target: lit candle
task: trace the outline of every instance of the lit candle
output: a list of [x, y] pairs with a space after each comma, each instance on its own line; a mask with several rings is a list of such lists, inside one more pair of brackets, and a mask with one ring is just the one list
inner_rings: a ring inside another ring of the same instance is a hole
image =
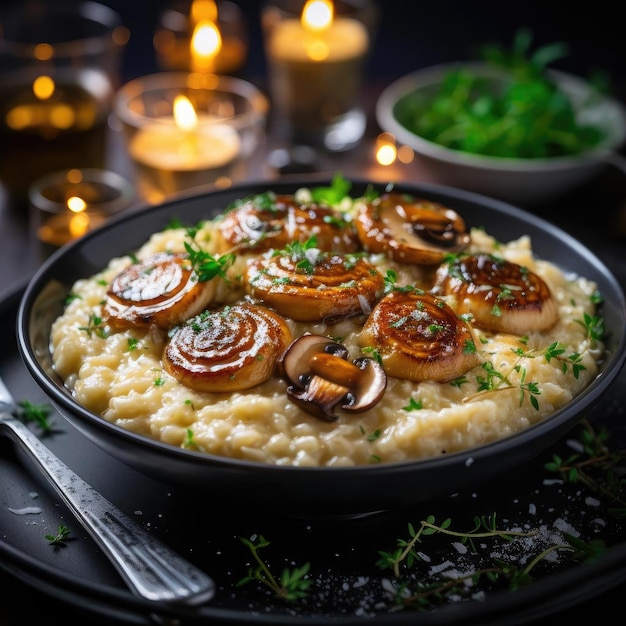
[[188, 70], [229, 74], [237, 73], [244, 64], [247, 54], [247, 39], [241, 11], [237, 5], [231, 2], [216, 2], [212, 0], [193, 0], [187, 14], [181, 12], [183, 6], [169, 8], [164, 11], [154, 37], [154, 43], [160, 65], [166, 69]]
[[[159, 202], [168, 195], [190, 188], [210, 183], [225, 186], [231, 182], [231, 171], [241, 151], [241, 140], [236, 130], [217, 116], [197, 113], [189, 99], [182, 95], [175, 97], [172, 116], [160, 116], [140, 127], [130, 140], [128, 150], [138, 174], [137, 183], [140, 194], [150, 202]], [[220, 178], [226, 179], [220, 183]]]
[[222, 39], [220, 31], [217, 25], [218, 11], [216, 3], [212, 0], [193, 0], [190, 15], [191, 36], [190, 43], [191, 69], [195, 71], [204, 71], [215, 72], [216, 59], [222, 48]]
[[364, 61], [369, 48], [369, 35], [366, 26], [358, 19], [334, 14], [334, 5], [328, 0], [309, 0], [305, 5], [300, 18], [284, 17], [267, 23], [267, 47], [272, 95], [276, 109], [289, 120], [293, 133], [313, 136], [320, 133], [336, 119], [354, 107], [360, 87]]
[[129, 182], [119, 175], [110, 171], [89, 168], [53, 172], [42, 177], [33, 183], [29, 190], [34, 230], [39, 241], [51, 247], [59, 247], [104, 224], [107, 219], [129, 206], [133, 197], [133, 190]]

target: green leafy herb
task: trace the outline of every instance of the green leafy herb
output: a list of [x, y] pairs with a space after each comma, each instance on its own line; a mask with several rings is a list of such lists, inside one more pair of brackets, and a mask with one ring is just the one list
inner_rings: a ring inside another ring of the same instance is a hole
[[312, 198], [315, 202], [331, 205], [337, 205], [344, 199], [349, 196], [352, 184], [348, 179], [344, 178], [341, 173], [336, 173], [333, 177], [330, 186], [319, 186], [315, 187], [311, 190]]
[[603, 497], [607, 498], [615, 505], [608, 509], [609, 513], [617, 518], [626, 518], [626, 499], [623, 494], [626, 487], [626, 451], [610, 451], [606, 444], [608, 433], [603, 429], [596, 432], [589, 421], [585, 419], [581, 421], [581, 428], [578, 439], [582, 447], [582, 451], [563, 458], [557, 454], [553, 455], [552, 460], [545, 465], [547, 470], [558, 473], [564, 481], [575, 484], [583, 484], [592, 491]]
[[43, 403], [35, 404], [27, 400], [23, 400], [18, 403], [18, 419], [20, 419], [24, 422], [33, 422], [46, 433], [52, 432], [52, 425], [49, 419], [49, 414], [51, 410], [50, 405]]
[[427, 103], [419, 93], [406, 95], [397, 105], [397, 119], [411, 131], [433, 142], [455, 150], [494, 157], [534, 159], [576, 155], [596, 146], [604, 139], [605, 133], [600, 127], [582, 122], [580, 113], [584, 108], [594, 106], [594, 97], [575, 106], [568, 94], [563, 91], [546, 68], [548, 64], [568, 53], [567, 45], [557, 43], [542, 47], [532, 52], [530, 48], [532, 37], [528, 29], [522, 29], [517, 34], [509, 51], [496, 44], [486, 45], [481, 54], [494, 75], [487, 76], [471, 68], [461, 67], [450, 71], [446, 74], [439, 90]]
[[260, 557], [259, 550], [271, 544], [260, 534], [256, 542], [240, 536], [241, 540], [250, 550], [258, 566], [249, 568], [248, 575], [237, 583], [238, 587], [253, 581], [257, 581], [270, 588], [275, 594], [277, 598], [292, 602], [306, 597], [312, 581], [306, 577], [310, 568], [310, 563], [306, 562], [303, 566], [291, 569], [285, 568], [278, 579], [273, 575], [268, 566]]
[[234, 262], [236, 258], [234, 254], [230, 253], [215, 257], [199, 247], [197, 243], [194, 239], [198, 229], [188, 228], [187, 233], [191, 239], [191, 243], [186, 241], [184, 245], [193, 268], [198, 275], [198, 279], [202, 282], [208, 281], [218, 276], [226, 279], [226, 271]]
[[93, 335], [104, 339], [108, 337], [109, 333], [106, 327], [103, 319], [99, 316], [95, 314], [90, 314], [88, 324], [85, 326], [80, 326], [79, 329], [86, 332], [89, 337]]
[[69, 528], [65, 525], [59, 525], [56, 534], [46, 534], [45, 537], [50, 543], [52, 545], [60, 547], [65, 547], [67, 540], [71, 532]]
[[566, 551], [579, 561], [589, 561], [595, 559], [607, 549], [601, 542], [593, 542], [586, 544], [582, 541], [564, 533], [566, 543], [552, 544], [537, 554], [523, 567], [517, 561], [511, 562], [494, 557], [491, 564], [454, 577], [430, 577], [426, 580], [405, 577], [422, 559], [422, 552], [416, 548], [428, 537], [435, 535], [448, 535], [469, 546], [473, 552], [477, 552], [476, 539], [480, 539], [481, 546], [489, 539], [510, 542], [537, 534], [539, 530], [534, 528], [527, 532], [512, 531], [497, 528], [495, 516], [474, 516], [474, 527], [468, 531], [455, 531], [451, 529], [451, 519], [447, 518], [437, 525], [434, 516], [430, 515], [421, 521], [418, 528], [408, 523], [408, 539], [398, 539], [396, 549], [391, 551], [379, 551], [379, 559], [377, 564], [382, 570], [391, 569], [396, 580], [392, 583], [395, 589], [395, 598], [398, 605], [424, 608], [443, 599], [446, 594], [462, 593], [469, 581], [474, 589], [481, 579], [492, 585], [496, 584], [500, 581], [506, 583], [511, 591], [533, 582], [531, 571], [551, 553], [557, 551]]

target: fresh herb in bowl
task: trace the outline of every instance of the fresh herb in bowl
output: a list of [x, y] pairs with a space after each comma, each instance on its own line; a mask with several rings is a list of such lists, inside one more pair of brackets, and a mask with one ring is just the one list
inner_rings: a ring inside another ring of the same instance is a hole
[[510, 51], [497, 44], [486, 45], [482, 51], [487, 71], [479, 71], [474, 64], [462, 64], [446, 72], [441, 83], [426, 95], [421, 91], [407, 94], [396, 105], [395, 114], [399, 122], [416, 135], [450, 149], [492, 157], [539, 159], [577, 155], [596, 147], [607, 139], [607, 131], [600, 125], [593, 123], [593, 118], [585, 119], [586, 112], [593, 109], [602, 93], [602, 84], [592, 85], [580, 102], [576, 101], [558, 80], [558, 74], [546, 69], [550, 63], [568, 54], [568, 47], [563, 43], [549, 44], [531, 52], [532, 34], [524, 28], [516, 34]]

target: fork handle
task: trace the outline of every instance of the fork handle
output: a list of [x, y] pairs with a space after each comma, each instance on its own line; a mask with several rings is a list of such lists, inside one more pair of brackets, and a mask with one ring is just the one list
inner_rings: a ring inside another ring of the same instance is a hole
[[0, 415], [0, 433], [3, 427], [13, 440], [29, 453], [30, 457], [69, 507], [85, 529], [108, 557], [136, 596], [153, 601], [192, 605], [203, 603], [213, 597], [215, 589], [213, 580], [164, 544], [120, 510], [75, 473], [56, 456], [20, 421], [5, 413]]

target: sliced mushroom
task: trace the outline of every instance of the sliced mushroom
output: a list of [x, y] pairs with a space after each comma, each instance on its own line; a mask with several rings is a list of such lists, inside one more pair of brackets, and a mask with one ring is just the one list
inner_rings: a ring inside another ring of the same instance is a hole
[[201, 281], [190, 260], [184, 254], [171, 254], [163, 252], [133, 264], [123, 270], [111, 281], [102, 310], [103, 317], [113, 328], [122, 329], [133, 327], [148, 327], [154, 324], [160, 328], [167, 329], [196, 315], [210, 303], [216, 293], [216, 281]]
[[383, 293], [385, 284], [383, 275], [367, 260], [353, 255], [329, 254], [317, 248], [295, 253], [291, 246], [286, 249], [268, 253], [262, 257], [250, 259], [246, 271], [246, 290], [256, 300], [297, 321], [326, 321], [356, 315], [368, 315]]
[[446, 382], [463, 374], [482, 361], [478, 350], [479, 342], [471, 326], [464, 320], [444, 301], [432, 295], [415, 291], [391, 291], [379, 302], [363, 327], [360, 337], [361, 345], [376, 349], [388, 374], [397, 378], [419, 382], [427, 380]]
[[355, 252], [361, 248], [355, 230], [339, 211], [327, 206], [322, 206], [314, 202], [306, 203], [298, 203], [293, 195], [277, 195], [268, 193], [251, 197], [227, 212], [217, 222], [216, 242], [218, 249], [224, 252], [236, 248], [242, 251], [262, 252], [274, 248], [280, 248], [293, 241], [305, 241], [312, 236], [316, 236], [320, 248], [327, 251], [338, 252]]
[[546, 282], [534, 272], [513, 262], [487, 254], [463, 255], [441, 265], [437, 270], [433, 293], [455, 296], [457, 314], [472, 314], [476, 326], [495, 332], [505, 332], [520, 335], [547, 330], [555, 324], [559, 315], [558, 303]]
[[387, 378], [383, 368], [377, 361], [363, 356], [349, 363], [347, 349], [343, 345], [324, 336], [307, 333], [292, 342], [281, 358], [281, 365], [285, 376], [290, 384], [287, 389], [288, 397], [305, 411], [326, 421], [334, 421], [337, 417], [334, 411], [339, 407], [346, 411], [361, 412], [371, 408], [381, 400], [386, 388]]
[[396, 193], [389, 193], [361, 205], [355, 224], [360, 241], [366, 250], [376, 253], [383, 253], [399, 263], [414, 263], [424, 265], [434, 265], [442, 262], [446, 255], [458, 253], [466, 248], [471, 240], [463, 219], [457, 212], [439, 203], [423, 199], [412, 198]]
[[264, 382], [272, 375], [281, 355], [292, 339], [291, 331], [286, 321], [278, 314], [264, 307], [244, 302], [212, 311], [207, 310], [171, 331], [163, 355], [163, 369], [184, 385], [203, 392], [230, 392], [248, 389]]

